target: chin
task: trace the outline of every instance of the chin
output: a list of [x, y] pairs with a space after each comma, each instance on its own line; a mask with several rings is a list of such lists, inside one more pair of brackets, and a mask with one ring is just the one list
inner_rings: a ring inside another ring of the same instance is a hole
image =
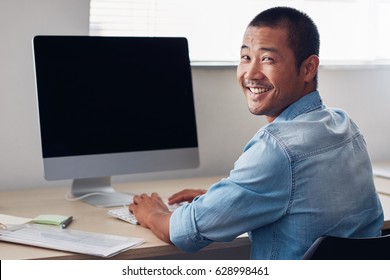
[[256, 108], [248, 107], [250, 113], [254, 115], [259, 115], [257, 116], [263, 115], [263, 112], [258, 108]]

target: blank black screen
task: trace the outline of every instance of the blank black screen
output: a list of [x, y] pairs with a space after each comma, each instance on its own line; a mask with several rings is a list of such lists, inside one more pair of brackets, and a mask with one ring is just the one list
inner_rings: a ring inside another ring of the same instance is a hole
[[198, 147], [190, 65], [188, 55], [188, 47], [186, 38], [121, 37], [58, 36], [36, 36], [34, 40], [34, 50], [43, 158], [56, 157], [155, 150], [165, 149]]

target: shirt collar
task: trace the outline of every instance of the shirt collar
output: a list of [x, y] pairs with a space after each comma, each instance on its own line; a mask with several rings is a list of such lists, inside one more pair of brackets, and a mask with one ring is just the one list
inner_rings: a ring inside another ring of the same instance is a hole
[[321, 98], [318, 91], [315, 91], [302, 97], [300, 99], [293, 103], [284, 110], [274, 121], [284, 121], [291, 120], [295, 118], [300, 115], [319, 108], [323, 105]]

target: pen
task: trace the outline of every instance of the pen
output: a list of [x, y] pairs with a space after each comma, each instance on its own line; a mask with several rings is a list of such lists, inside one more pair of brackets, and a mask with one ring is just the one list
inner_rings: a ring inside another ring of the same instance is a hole
[[62, 230], [63, 229], [65, 228], [72, 222], [73, 218], [72, 216], [69, 216], [66, 220], [61, 223]]

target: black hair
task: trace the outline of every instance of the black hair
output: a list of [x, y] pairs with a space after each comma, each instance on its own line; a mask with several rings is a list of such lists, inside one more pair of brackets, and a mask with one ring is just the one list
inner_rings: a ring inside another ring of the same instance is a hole
[[[319, 56], [320, 42], [320, 36], [316, 25], [308, 15], [294, 8], [288, 7], [275, 7], [266, 10], [260, 13], [250, 22], [248, 27], [252, 26], [257, 27], [286, 28], [288, 32], [288, 41], [287, 43], [289, 47], [293, 52], [295, 56], [297, 69], [300, 69], [302, 62], [310, 56], [315, 55]], [[317, 75], [314, 80], [317, 84]]]

